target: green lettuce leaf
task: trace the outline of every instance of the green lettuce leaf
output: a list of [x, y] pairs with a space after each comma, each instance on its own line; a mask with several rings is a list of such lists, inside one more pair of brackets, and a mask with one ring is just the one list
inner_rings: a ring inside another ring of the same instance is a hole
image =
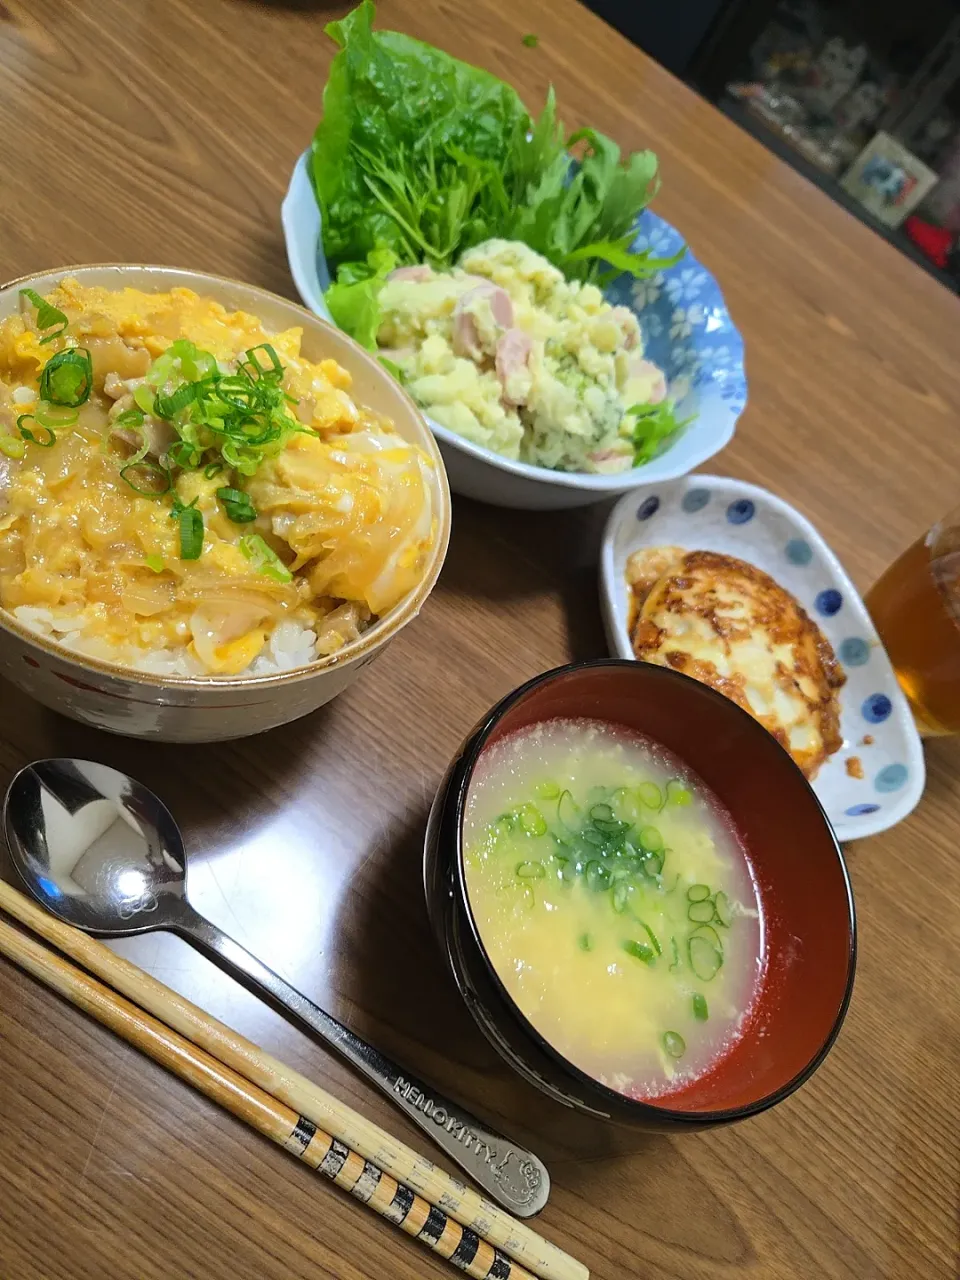
[[659, 455], [693, 418], [678, 420], [673, 402], [666, 399], [656, 404], [647, 403], [634, 405], [626, 411], [620, 433], [631, 440], [634, 450], [634, 466], [639, 466]]
[[339, 268], [336, 281], [326, 290], [325, 299], [335, 323], [363, 346], [372, 351], [376, 350], [381, 315], [379, 301], [379, 294], [388, 275], [398, 264], [397, 253], [385, 246], [379, 246], [370, 251], [364, 263], [346, 263]]
[[[487, 186], [519, 131], [521, 137], [529, 124], [526, 111], [516, 91], [495, 77], [401, 33], [371, 30], [375, 10], [372, 0], [364, 0], [357, 9], [325, 29], [341, 48], [332, 65], [323, 100], [323, 116], [312, 143], [311, 174], [322, 214], [324, 249], [333, 266], [347, 260], [362, 261], [379, 243], [394, 249], [402, 263], [430, 260], [445, 266], [460, 249], [480, 186]], [[494, 232], [486, 222], [479, 237]], [[472, 161], [464, 167], [458, 154]]]
[[514, 89], [494, 76], [401, 33], [373, 30], [374, 3], [365, 0], [351, 13], [325, 28], [340, 48], [332, 63], [311, 154], [311, 176], [322, 215], [323, 248], [331, 269], [338, 272], [334, 304], [351, 316], [352, 332], [368, 335], [375, 316], [378, 268], [370, 266], [370, 253], [388, 249], [400, 264], [426, 263], [447, 270], [465, 250], [490, 238], [522, 240], [572, 278], [601, 283], [623, 270], [642, 278], [677, 262], [632, 250], [634, 220], [659, 189], [657, 157], [647, 150], [622, 157], [616, 142], [589, 128], [566, 137], [551, 87], [541, 116], [532, 120]]

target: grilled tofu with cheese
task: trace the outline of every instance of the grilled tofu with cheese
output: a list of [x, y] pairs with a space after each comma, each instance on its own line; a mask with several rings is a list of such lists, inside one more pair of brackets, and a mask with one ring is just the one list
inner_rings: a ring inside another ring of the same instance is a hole
[[710, 551], [687, 551], [678, 547], [655, 547], [635, 552], [627, 562], [627, 580], [632, 592], [630, 631], [635, 656], [640, 660], [668, 666], [713, 687], [752, 714], [787, 749], [809, 780], [813, 778], [824, 761], [842, 745], [837, 692], [846, 679], [829, 643], [798, 602], [770, 576], [745, 561]]

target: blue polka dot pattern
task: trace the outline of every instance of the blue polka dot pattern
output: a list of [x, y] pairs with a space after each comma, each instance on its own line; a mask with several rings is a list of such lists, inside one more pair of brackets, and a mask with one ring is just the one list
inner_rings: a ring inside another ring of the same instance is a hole
[[829, 588], [819, 592], [815, 600], [815, 609], [823, 616], [829, 617], [835, 615], [841, 608], [843, 601], [841, 593], [834, 588]]
[[876, 693], [869, 696], [862, 705], [862, 714], [867, 721], [873, 724], [879, 724], [888, 718], [892, 711], [892, 702], [885, 694]]
[[709, 503], [711, 496], [710, 490], [702, 488], [688, 490], [683, 496], [681, 503], [683, 511], [687, 513], [694, 513], [701, 510]]
[[785, 549], [786, 558], [790, 563], [801, 567], [809, 564], [814, 554], [809, 543], [801, 538], [794, 538], [787, 542]]
[[841, 643], [839, 654], [842, 663], [848, 666], [860, 666], [866, 664], [870, 655], [870, 647], [866, 640], [859, 637], [848, 637]]
[[892, 792], [901, 788], [907, 779], [908, 773], [906, 766], [900, 763], [886, 765], [875, 777], [875, 788], [881, 792]]
[[755, 515], [755, 505], [751, 499], [740, 499], [729, 504], [726, 513], [727, 519], [731, 524], [739, 525], [747, 523]]
[[660, 504], [659, 496], [653, 495], [643, 501], [637, 511], [637, 519], [641, 521], [647, 520], [653, 516], [659, 508]]
[[863, 816], [877, 812], [880, 809], [880, 805], [873, 803], [860, 803], [848, 807], [845, 811], [846, 816], [855, 817]]

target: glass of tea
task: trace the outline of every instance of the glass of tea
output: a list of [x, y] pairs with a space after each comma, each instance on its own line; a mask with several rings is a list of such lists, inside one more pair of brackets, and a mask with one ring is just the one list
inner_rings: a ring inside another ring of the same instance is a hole
[[923, 735], [940, 735], [960, 732], [960, 508], [955, 509], [903, 553], [876, 582], [864, 599]]

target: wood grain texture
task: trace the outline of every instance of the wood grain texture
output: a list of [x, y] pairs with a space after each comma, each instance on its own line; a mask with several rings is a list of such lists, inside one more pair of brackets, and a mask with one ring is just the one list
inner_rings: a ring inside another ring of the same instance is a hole
[[[532, 1273], [442, 1211], [437, 1203], [422, 1197], [300, 1114], [200, 1047], [60, 955], [37, 938], [0, 920], [0, 954], [230, 1113], [359, 1200], [441, 1258], [458, 1262], [463, 1273], [478, 1280], [490, 1280], [491, 1273], [502, 1280], [538, 1280]], [[586, 1277], [587, 1271], [568, 1257], [564, 1276]], [[461, 1245], [470, 1250], [470, 1256], [460, 1256]], [[221, 1040], [230, 1034], [224, 1028]]]
[[[378, 1194], [365, 1200], [381, 1214], [390, 1205], [399, 1184], [417, 1196], [417, 1207], [442, 1206], [447, 1215], [482, 1238], [484, 1255], [496, 1248], [522, 1265], [513, 1275], [536, 1273], [540, 1280], [587, 1280], [586, 1268], [458, 1178], [454, 1178], [424, 1154], [400, 1143], [393, 1135], [237, 1033], [101, 941], [58, 919], [15, 886], [0, 878], [0, 953], [20, 962], [20, 953], [3, 942], [34, 943], [33, 954], [44, 960], [44, 967], [21, 963], [20, 967], [70, 999], [73, 988], [91, 984], [112, 997], [125, 996], [149, 1021], [196, 1047], [203, 1057], [222, 1065], [227, 1073], [250, 1083], [256, 1094], [278, 1104], [292, 1119], [279, 1136], [283, 1146], [298, 1118], [311, 1121], [329, 1151], [332, 1142], [350, 1152], [350, 1163], [362, 1172], [367, 1160], [378, 1170]], [[94, 1013], [101, 1022], [176, 1072], [179, 1058], [151, 1052], [153, 1040], [123, 1033], [131, 1021], [99, 1015], [104, 1001], [94, 1006], [74, 997], [72, 1003]], [[224, 1097], [203, 1087], [202, 1079], [197, 1087], [231, 1111], [235, 1088]], [[18, 932], [3, 921], [4, 914], [25, 928]], [[254, 1122], [253, 1127], [276, 1139], [277, 1132]], [[40, 945], [41, 938], [63, 955], [52, 955]], [[478, 1250], [477, 1274], [484, 1275], [489, 1268], [482, 1265]], [[196, 1085], [189, 1072], [177, 1072]], [[308, 1151], [295, 1153], [307, 1160]], [[74, 985], [62, 985], [72, 977]]]
[[[849, 850], [861, 926], [860, 966], [851, 1012], [828, 1062], [800, 1093], [765, 1116], [713, 1134], [649, 1138], [584, 1131], [508, 1074], [474, 1028], [441, 968], [422, 905], [420, 858], [424, 813], [451, 753], [478, 715], [520, 680], [570, 658], [603, 655], [595, 567], [603, 510], [573, 516], [503, 513], [456, 499], [453, 541], [443, 577], [424, 614], [344, 696], [303, 722], [249, 742], [208, 749], [128, 743], [85, 730], [0, 686], [0, 782], [37, 755], [78, 754], [131, 770], [161, 793], [185, 826], [196, 905], [312, 996], [442, 1088], [523, 1138], [549, 1160], [556, 1190], [537, 1227], [606, 1280], [946, 1280], [958, 1271], [960, 874], [960, 742], [930, 743], [928, 788], [920, 809], [897, 829]], [[505, 75], [536, 106], [552, 79], [568, 125], [595, 124], [627, 147], [652, 145], [663, 158], [662, 214], [680, 227], [721, 284], [746, 341], [750, 402], [732, 445], [710, 468], [774, 488], [814, 520], [862, 588], [958, 495], [960, 302], [571, 0], [382, 0], [381, 19]], [[316, 122], [330, 50], [321, 25], [341, 8], [232, 0], [6, 0], [0, 31], [0, 277], [87, 260], [154, 261], [228, 273], [292, 295], [277, 221], [288, 172]], [[10, 967], [0, 969], [0, 1277], [21, 1280], [309, 1280], [410, 1280], [447, 1273], [417, 1249]], [[123, 953], [416, 1146], [422, 1139], [359, 1080], [174, 938], [126, 941]]]

